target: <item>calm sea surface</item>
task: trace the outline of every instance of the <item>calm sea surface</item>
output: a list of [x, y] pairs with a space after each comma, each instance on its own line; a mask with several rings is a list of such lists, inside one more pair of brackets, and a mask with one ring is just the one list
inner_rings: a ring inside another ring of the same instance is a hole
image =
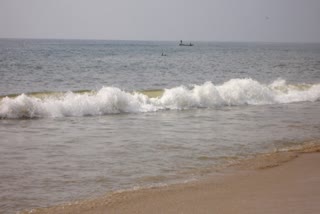
[[262, 152], [270, 152], [286, 147], [298, 145], [302, 140], [320, 138], [320, 44], [221, 43], [205, 42], [194, 42], [194, 47], [179, 47], [177, 42], [121, 41], [41, 40], [16, 40], [0, 39], [0, 213], [13, 213], [19, 210], [45, 206], [98, 196], [107, 192], [187, 181], [198, 178], [213, 171], [217, 167]]

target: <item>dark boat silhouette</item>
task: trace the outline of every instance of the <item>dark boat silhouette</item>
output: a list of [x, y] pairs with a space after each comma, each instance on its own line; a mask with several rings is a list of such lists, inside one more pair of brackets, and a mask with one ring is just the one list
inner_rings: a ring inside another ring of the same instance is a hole
[[182, 42], [184, 41], [180, 40], [179, 46], [193, 46], [193, 44], [192, 43], [186, 44]]

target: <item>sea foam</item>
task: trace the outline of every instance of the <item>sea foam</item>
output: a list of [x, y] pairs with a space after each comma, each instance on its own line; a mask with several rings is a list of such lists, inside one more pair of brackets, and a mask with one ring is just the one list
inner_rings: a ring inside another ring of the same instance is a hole
[[54, 117], [83, 116], [93, 116], [122, 113], [131, 113], [148, 112], [173, 109], [178, 110], [197, 108], [211, 108], [224, 106], [257, 105], [276, 104], [308, 101], [312, 102], [320, 100], [320, 84], [297, 84], [293, 85], [287, 84], [285, 80], [279, 79], [268, 85], [260, 83], [250, 78], [246, 79], [232, 79], [220, 85], [215, 85], [209, 81], [201, 85], [185, 86], [181, 86], [169, 89], [165, 89], [163, 95], [159, 97], [151, 98], [140, 92], [130, 93], [115, 87], [103, 87], [98, 92], [82, 93], [67, 92], [59, 96], [48, 96], [40, 98], [35, 96], [22, 94], [16, 97], [5, 97], [0, 100], [0, 118], [31, 118]]

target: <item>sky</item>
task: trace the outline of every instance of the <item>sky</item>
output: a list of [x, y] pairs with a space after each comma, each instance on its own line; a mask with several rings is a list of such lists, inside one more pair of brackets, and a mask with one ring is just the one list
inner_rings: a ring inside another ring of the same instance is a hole
[[91, 39], [114, 40], [167, 40], [208, 41], [285, 42], [320, 43], [320, 0], [0, 0], [0, 38], [45, 38], [68, 39]]

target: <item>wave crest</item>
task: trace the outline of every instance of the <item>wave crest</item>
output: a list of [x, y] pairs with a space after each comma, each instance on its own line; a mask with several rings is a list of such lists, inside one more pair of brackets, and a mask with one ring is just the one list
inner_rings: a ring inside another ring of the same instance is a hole
[[220, 106], [259, 105], [282, 103], [288, 103], [306, 101], [314, 102], [320, 99], [320, 84], [311, 85], [305, 84], [300, 84], [294, 85], [286, 84], [285, 80], [279, 79], [268, 85], [262, 84], [255, 80], [251, 79], [232, 79], [220, 85], [215, 85], [210, 82], [206, 82], [201, 85], [194, 85], [190, 87], [185, 86], [181, 86], [170, 89], [165, 89], [162, 96], [151, 98], [141, 92], [129, 93], [114, 87], [103, 87], [99, 91], [95, 92], [78, 93], [68, 92], [58, 96], [47, 96], [40, 98], [30, 95], [22, 94], [16, 97], [6, 97], [1, 99], [0, 104], [0, 118], [30, 118], [53, 117], [84, 116], [93, 116], [110, 114], [148, 112], [169, 109], [175, 109], [179, 110], [195, 108], [210, 108]]

